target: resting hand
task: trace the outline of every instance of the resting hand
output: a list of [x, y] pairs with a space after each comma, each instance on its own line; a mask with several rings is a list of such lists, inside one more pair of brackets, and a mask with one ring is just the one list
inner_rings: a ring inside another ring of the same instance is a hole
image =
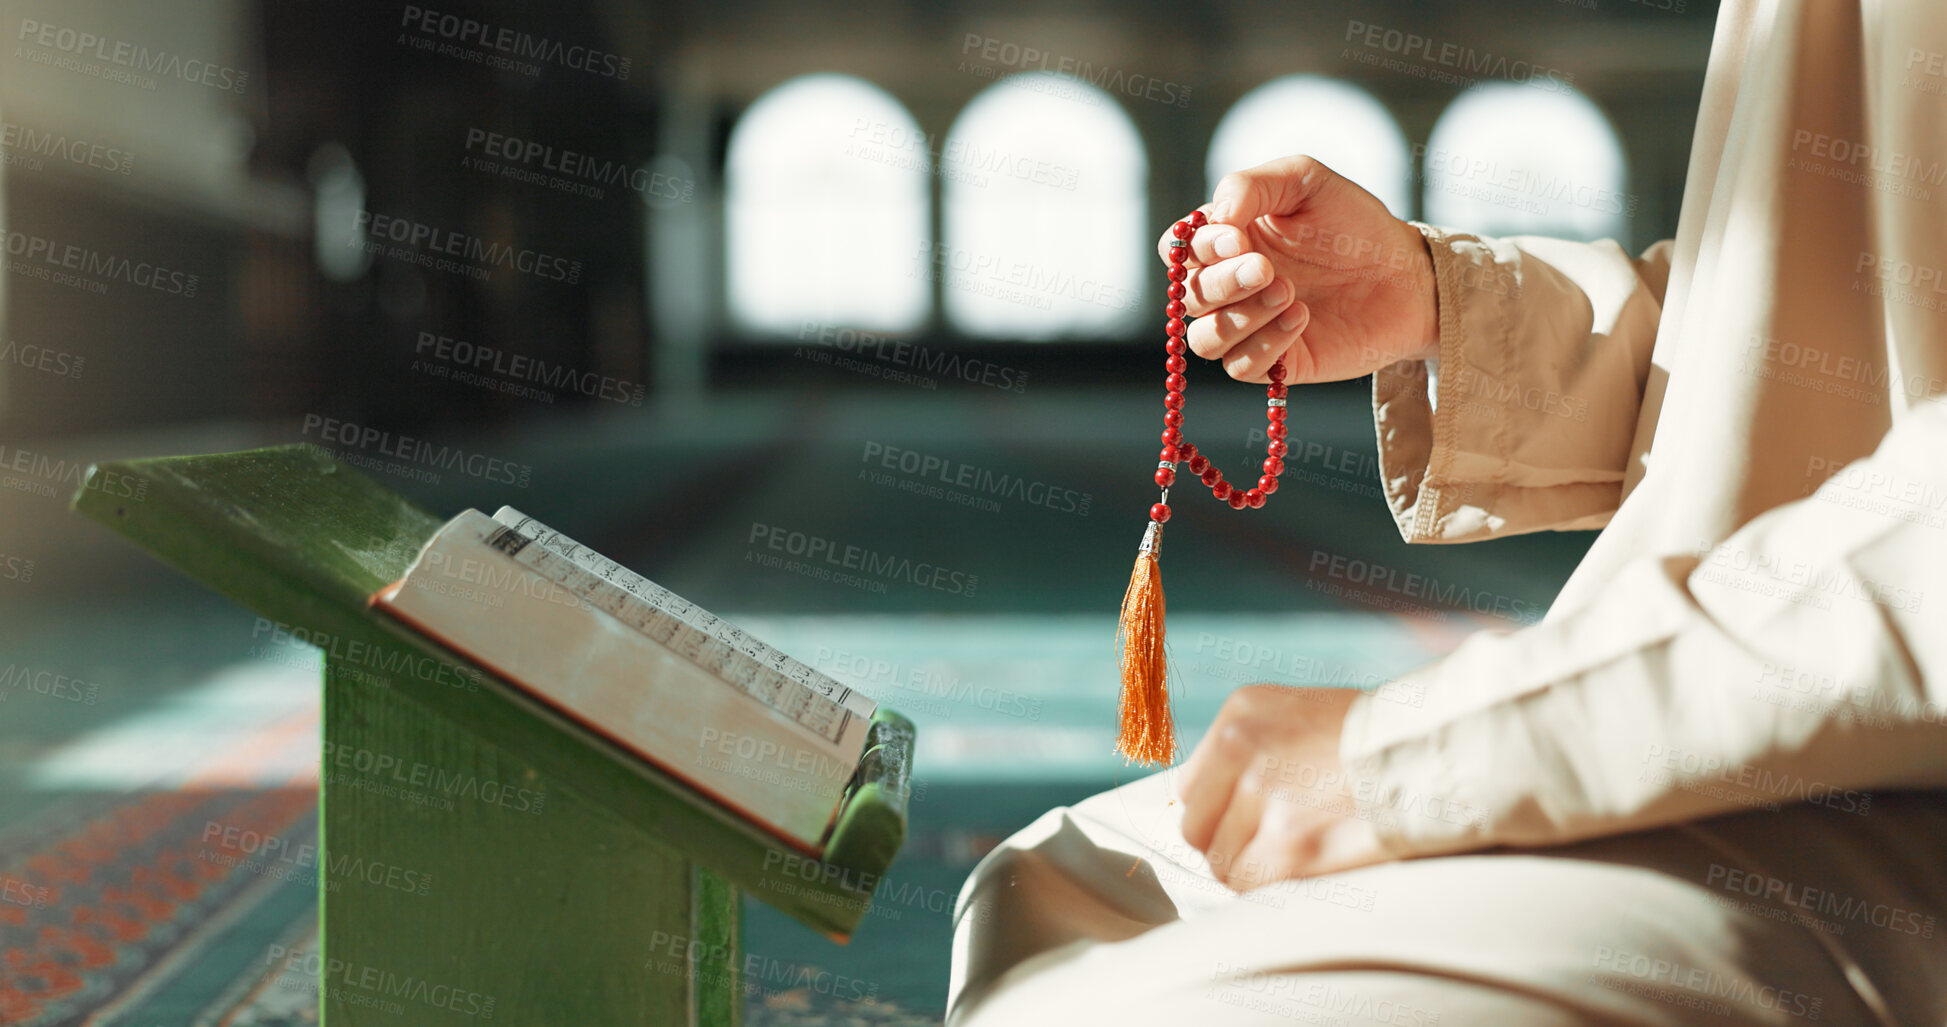
[[1210, 731], [1202, 739], [1183, 768], [1183, 838], [1206, 856], [1217, 879], [1239, 892], [1285, 879], [1343, 870], [1388, 860], [1369, 821], [1360, 818], [1337, 754], [1347, 709], [1359, 693], [1352, 689], [1256, 685], [1239, 689], [1227, 699]]

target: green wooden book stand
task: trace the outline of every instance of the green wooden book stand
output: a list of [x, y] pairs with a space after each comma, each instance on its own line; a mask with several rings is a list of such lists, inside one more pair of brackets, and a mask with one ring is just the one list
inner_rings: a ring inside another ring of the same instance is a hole
[[[319, 878], [321, 915], [320, 1004], [329, 1027], [504, 1023], [577, 1025], [740, 1024], [742, 1014], [739, 891], [747, 892], [837, 940], [845, 941], [866, 913], [874, 886], [903, 842], [914, 727], [897, 713], [881, 710], [821, 862], [808, 860], [661, 772], [628, 756], [455, 654], [367, 608], [369, 594], [401, 576], [441, 521], [311, 445], [224, 454], [136, 460], [99, 465], [89, 473], [127, 475], [147, 487], [78, 490], [72, 506], [140, 544], [166, 562], [325, 651]], [[346, 884], [335, 870], [349, 856], [431, 876], [424, 896]]]

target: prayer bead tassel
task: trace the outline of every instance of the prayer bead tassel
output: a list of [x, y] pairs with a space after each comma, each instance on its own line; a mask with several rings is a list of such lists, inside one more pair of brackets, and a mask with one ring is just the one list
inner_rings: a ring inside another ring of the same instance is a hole
[[1167, 686], [1167, 656], [1164, 645], [1165, 600], [1161, 585], [1158, 558], [1164, 519], [1169, 517], [1168, 506], [1158, 503], [1152, 509], [1152, 519], [1144, 535], [1121, 610], [1118, 636], [1122, 651], [1120, 666], [1122, 685], [1117, 751], [1126, 759], [1144, 765], [1166, 765], [1174, 760], [1176, 750]]

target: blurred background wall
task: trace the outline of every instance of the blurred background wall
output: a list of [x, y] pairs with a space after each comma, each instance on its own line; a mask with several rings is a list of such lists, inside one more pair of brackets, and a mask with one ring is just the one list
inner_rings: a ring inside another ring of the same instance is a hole
[[[945, 900], [986, 845], [1042, 810], [1129, 776], [1106, 750], [1114, 707], [1112, 620], [1154, 491], [1163, 283], [1153, 241], [1230, 171], [1295, 151], [1317, 154], [1407, 216], [1484, 232], [1612, 238], [1635, 250], [1673, 233], [1716, 4], [1707, 0], [981, 3], [594, 0], [260, 3], [242, 0], [0, 1], [0, 214], [8, 260], [0, 288], [0, 661], [92, 684], [87, 703], [22, 692], [0, 714], [0, 839], [28, 845], [76, 795], [150, 786], [140, 771], [48, 777], [79, 745], [178, 706], [241, 666], [287, 703], [316, 703], [303, 653], [264, 649], [249, 617], [65, 510], [89, 460], [312, 441], [438, 512], [519, 505], [919, 719], [922, 779], [906, 873]], [[1250, 680], [1369, 685], [1443, 652], [1474, 629], [1507, 630], [1538, 618], [1589, 540], [1550, 534], [1464, 547], [1404, 547], [1380, 497], [1364, 380], [1296, 390], [1285, 488], [1260, 512], [1179, 499], [1167, 572], [1183, 720], [1192, 740], [1229, 689]], [[852, 966], [922, 1013], [943, 996], [946, 917], [926, 902], [836, 955], [752, 910], [759, 937]], [[1187, 434], [1235, 479], [1263, 458], [1259, 394], [1196, 361]], [[943, 574], [843, 581], [791, 559], [815, 542], [888, 554]], [[135, 732], [102, 764], [150, 768], [184, 747]], [[212, 724], [245, 714], [205, 702]]]

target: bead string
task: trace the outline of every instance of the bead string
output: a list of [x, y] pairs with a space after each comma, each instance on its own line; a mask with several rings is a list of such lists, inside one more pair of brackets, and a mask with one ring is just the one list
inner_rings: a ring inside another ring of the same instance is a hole
[[1151, 520], [1158, 526], [1170, 520], [1169, 489], [1175, 482], [1177, 461], [1186, 461], [1188, 471], [1210, 488], [1214, 497], [1235, 509], [1264, 507], [1268, 496], [1276, 492], [1287, 448], [1285, 367], [1281, 358], [1268, 369], [1267, 408], [1268, 454], [1262, 465], [1263, 473], [1254, 488], [1242, 489], [1224, 480], [1223, 473], [1182, 436], [1186, 360], [1185, 281], [1188, 273], [1184, 263], [1189, 253], [1191, 235], [1209, 222], [1201, 210], [1174, 224], [1170, 246], [1167, 295], [1166, 388], [1163, 443], [1154, 480], [1162, 490], [1161, 498], [1150, 510]]

